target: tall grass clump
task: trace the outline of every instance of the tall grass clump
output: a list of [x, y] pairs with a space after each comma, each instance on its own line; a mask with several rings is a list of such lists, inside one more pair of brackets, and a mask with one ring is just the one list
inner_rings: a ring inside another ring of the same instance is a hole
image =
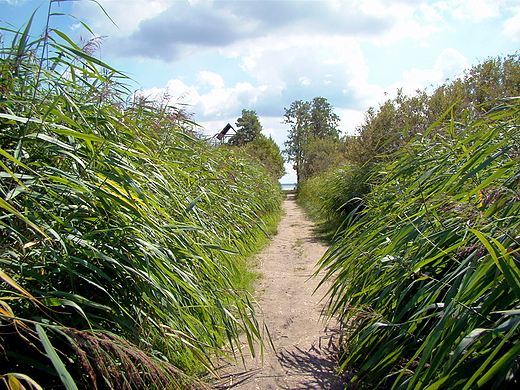
[[365, 209], [338, 233], [334, 243], [321, 261], [321, 269], [326, 271], [325, 280], [331, 281], [329, 314], [339, 316], [345, 328], [340, 369], [350, 374], [353, 387], [372, 389], [448, 389], [459, 390], [482, 389], [515, 389], [519, 387], [520, 339], [520, 103], [517, 98], [504, 101], [484, 117], [468, 124], [452, 122], [443, 127], [438, 123], [403, 148], [386, 163], [379, 165], [372, 181], [377, 184], [365, 198]]
[[340, 228], [346, 219], [353, 216], [362, 210], [364, 206], [363, 198], [369, 192], [371, 187], [370, 180], [370, 174], [372, 167], [368, 165], [363, 167], [352, 165], [345, 165], [330, 169], [322, 175], [317, 175], [305, 181], [298, 186], [298, 202], [312, 219], [318, 222], [318, 227], [321, 233], [326, 237], [332, 237], [338, 228]]
[[[30, 388], [159, 389], [204, 388], [197, 376], [212, 369], [212, 357], [228, 355], [242, 333], [250, 343], [261, 338], [262, 326], [256, 318], [254, 304], [240, 282], [244, 259], [264, 235], [280, 209], [279, 185], [252, 161], [209, 144], [200, 137], [185, 112], [176, 108], [129, 97], [123, 74], [92, 56], [98, 38], [79, 46], [63, 33], [47, 25], [43, 35], [35, 38], [31, 35], [32, 17], [22, 31], [0, 30], [13, 40], [0, 51], [0, 323], [0, 379], [10, 389]], [[51, 1], [47, 20], [53, 18]]]

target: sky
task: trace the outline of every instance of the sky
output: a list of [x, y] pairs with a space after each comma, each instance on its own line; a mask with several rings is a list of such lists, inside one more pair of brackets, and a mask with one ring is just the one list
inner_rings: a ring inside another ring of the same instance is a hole
[[[197, 0], [78, 0], [53, 2], [51, 8], [54, 13], [68, 13], [75, 17], [51, 16], [51, 24], [77, 40], [90, 38], [79, 22], [85, 22], [96, 35], [104, 37], [97, 55], [104, 61], [133, 78], [132, 88], [153, 99], [168, 95], [172, 104], [184, 104], [207, 136], [216, 134], [228, 123], [235, 124], [243, 109], [256, 110], [263, 128], [263, 133], [273, 138], [282, 149], [290, 126], [282, 123], [285, 110], [295, 100], [309, 101], [318, 96], [325, 97], [341, 119], [340, 126], [341, 134], [353, 134], [364, 119], [365, 111], [396, 95], [398, 88], [408, 95], [421, 88], [430, 90], [463, 74], [464, 70], [491, 57], [515, 54], [520, 48], [520, 0]], [[36, 8], [34, 35], [38, 35], [47, 17], [49, 2], [40, 0], [0, 0], [0, 25], [21, 28]], [[281, 179], [282, 184], [295, 182], [296, 176], [290, 165], [286, 164], [289, 173]]]

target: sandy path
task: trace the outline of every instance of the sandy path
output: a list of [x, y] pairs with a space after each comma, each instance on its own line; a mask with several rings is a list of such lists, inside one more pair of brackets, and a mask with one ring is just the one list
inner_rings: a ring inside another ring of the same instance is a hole
[[331, 339], [334, 335], [333, 325], [324, 323], [320, 315], [322, 304], [320, 300], [325, 292], [324, 287], [313, 293], [319, 282], [318, 278], [309, 278], [315, 270], [315, 265], [327, 248], [314, 238], [312, 232], [313, 223], [308, 220], [295, 202], [293, 195], [288, 195], [283, 205], [285, 214], [278, 227], [278, 234], [274, 236], [270, 245], [259, 254], [259, 271], [263, 276], [260, 280], [257, 287], [259, 301], [263, 311], [263, 318], [269, 329], [276, 352], [269, 345], [265, 352], [263, 362], [258, 358], [252, 358], [247, 348], [243, 348], [246, 367], [242, 364], [223, 366], [219, 372], [222, 378], [216, 387], [220, 389], [246, 390], [259, 389], [327, 389], [331, 390], [344, 389], [339, 380], [334, 375], [334, 364], [330, 353]]

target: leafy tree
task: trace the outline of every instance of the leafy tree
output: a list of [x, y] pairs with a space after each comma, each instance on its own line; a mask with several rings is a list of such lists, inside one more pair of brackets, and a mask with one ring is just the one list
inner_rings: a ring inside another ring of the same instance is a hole
[[293, 162], [293, 166], [297, 175], [297, 181], [300, 182], [309, 178], [312, 172], [308, 158], [308, 153], [310, 145], [319, 146], [318, 140], [329, 139], [335, 141], [339, 141], [339, 131], [337, 128], [339, 121], [339, 117], [333, 112], [333, 108], [324, 97], [315, 97], [311, 102], [305, 102], [300, 100], [292, 102], [290, 108], [285, 108], [284, 123], [292, 125], [288, 135], [288, 139], [285, 143], [286, 148], [284, 151], [289, 162]]
[[279, 180], [286, 172], [284, 165], [284, 161], [280, 149], [276, 143], [271, 137], [267, 137], [260, 133], [255, 139], [244, 146], [244, 150], [250, 155], [258, 160], [263, 164], [267, 171], [275, 180]]
[[516, 54], [504, 57], [490, 58], [468, 70], [463, 76], [439, 86], [430, 94], [423, 90], [418, 90], [413, 96], [408, 96], [399, 91], [396, 98], [386, 100], [377, 109], [371, 108], [366, 112], [365, 121], [356, 129], [359, 136], [346, 138], [348, 160], [357, 164], [364, 164], [370, 161], [381, 161], [382, 157], [391, 153], [398, 149], [407, 141], [419, 134], [428, 134], [430, 138], [436, 133], [445, 133], [448, 127], [438, 126], [429, 133], [428, 129], [438, 121], [452, 122], [455, 126], [450, 129], [453, 137], [462, 125], [482, 117], [491, 109], [501, 103], [496, 100], [520, 95], [520, 56]]
[[388, 100], [381, 105], [377, 111], [372, 107], [367, 110], [364, 122], [356, 129], [359, 135], [356, 137], [349, 137], [344, 140], [347, 142], [347, 158], [352, 162], [361, 165], [363, 165], [372, 160], [377, 156], [393, 151], [397, 145], [396, 127], [397, 111], [393, 100]]
[[307, 141], [310, 124], [310, 106], [309, 102], [304, 102], [300, 100], [292, 102], [289, 109], [285, 108], [284, 121], [285, 124], [290, 124], [291, 128], [288, 134], [288, 139], [285, 143], [286, 148], [284, 151], [289, 162], [293, 162], [293, 167], [297, 175], [297, 182], [301, 182], [301, 176], [304, 159], [304, 151]]
[[467, 92], [474, 106], [483, 105], [487, 112], [493, 106], [488, 102], [510, 96], [520, 96], [520, 57], [518, 53], [504, 57], [489, 58], [483, 62], [472, 67], [467, 73], [464, 80]]
[[235, 146], [242, 147], [246, 153], [261, 162], [269, 174], [276, 180], [280, 179], [285, 173], [284, 161], [279, 147], [271, 137], [266, 137], [261, 133], [262, 127], [256, 111], [243, 109], [241, 117], [237, 119], [236, 124], [237, 129], [235, 134], [229, 139], [228, 144]]
[[228, 144], [236, 146], [242, 146], [245, 144], [255, 140], [262, 131], [262, 127], [259, 121], [256, 111], [243, 109], [241, 117], [237, 119], [236, 124], [237, 129], [235, 134], [229, 139]]
[[340, 120], [339, 116], [334, 113], [332, 105], [323, 97], [315, 97], [310, 104], [311, 108], [310, 115], [311, 119], [310, 126], [310, 135], [319, 138], [329, 138], [335, 140], [339, 140], [339, 131], [337, 128]]
[[303, 168], [303, 176], [309, 178], [325, 172], [331, 167], [335, 167], [345, 165], [347, 161], [346, 162], [344, 151], [344, 143], [332, 138], [319, 138], [315, 137], [309, 141], [306, 151], [306, 163]]

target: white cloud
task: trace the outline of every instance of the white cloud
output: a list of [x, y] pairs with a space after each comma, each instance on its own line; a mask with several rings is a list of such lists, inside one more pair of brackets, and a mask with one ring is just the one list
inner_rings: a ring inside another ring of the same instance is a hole
[[[337, 109], [336, 112], [341, 120], [340, 125], [340, 129], [343, 135], [354, 135], [356, 127], [362, 123], [364, 119], [366, 110], [355, 110], [346, 108], [348, 109]], [[376, 104], [372, 104], [373, 107]]]
[[469, 19], [477, 22], [489, 18], [494, 18], [500, 16], [500, 6], [502, 2], [499, 0], [452, 0], [447, 2], [448, 4], [448, 8], [453, 15], [455, 17], [459, 19]]
[[[128, 1], [113, 1], [101, 0], [97, 3], [92, 1], [80, 1], [74, 2], [74, 14], [75, 14], [87, 19], [89, 26], [97, 33], [102, 35], [119, 36], [124, 36], [129, 34], [136, 30], [140, 22], [147, 19], [155, 17], [167, 9], [171, 5], [171, 0], [150, 0]], [[115, 22], [111, 22], [107, 15]]]
[[298, 35], [302, 34], [353, 37], [368, 37], [385, 34], [395, 22], [394, 14], [386, 12], [376, 12], [377, 7], [364, 8], [365, 1], [355, 0], [347, 2], [339, 1], [311, 1], [303, 3], [299, 1], [194, 1], [182, 0], [173, 2], [165, 0], [123, 2], [99, 0], [101, 5], [120, 28], [115, 28], [97, 5], [92, 2], [79, 2], [75, 7], [75, 12], [86, 19], [96, 33], [111, 36], [110, 51], [114, 54], [121, 56], [143, 58], [159, 58], [167, 62], [173, 62], [190, 53], [195, 53], [202, 50], [224, 48], [238, 42], [275, 35], [282, 41], [288, 35]]
[[470, 20], [476, 23], [491, 18], [497, 18], [501, 16], [502, 9], [506, 7], [507, 3], [511, 0], [444, 0], [440, 1], [435, 1], [422, 5], [421, 8], [425, 19], [434, 22], [442, 22], [448, 17], [457, 20]]
[[369, 39], [376, 44], [383, 46], [389, 45], [400, 41], [409, 38], [419, 41], [423, 40], [440, 29], [434, 24], [437, 20], [429, 10], [432, 7], [426, 4], [420, 4], [426, 1], [400, 1], [378, 0], [374, 0], [365, 3], [366, 12], [376, 12], [387, 15], [393, 19], [393, 23], [391, 28], [383, 34], [379, 34], [375, 35]]
[[208, 93], [201, 95], [199, 100], [195, 105], [196, 112], [205, 117], [214, 117], [218, 118], [223, 117], [227, 117], [235, 114], [245, 107], [249, 106], [251, 101], [255, 99], [260, 92], [258, 88], [253, 87], [250, 83], [244, 82], [237, 83], [232, 87], [228, 88], [220, 87], [215, 87]]
[[224, 81], [221, 75], [218, 74], [213, 72], [207, 71], [200, 71], [197, 75], [197, 81], [201, 82], [202, 83], [206, 83], [216, 88], [223, 88], [224, 86]]
[[208, 121], [200, 121], [196, 122], [201, 126], [202, 133], [209, 137], [214, 137], [229, 123], [234, 126], [236, 118], [232, 117], [222, 118], [214, 120]]
[[408, 83], [405, 87], [405, 92], [411, 88], [416, 89], [423, 85], [431, 84], [435, 86], [444, 83], [448, 79], [453, 79], [462, 74], [465, 69], [469, 67], [469, 64], [465, 56], [453, 49], [447, 48], [439, 55], [433, 68], [420, 70], [418, 69], [413, 69], [403, 72], [403, 80]]
[[173, 105], [180, 103], [192, 106], [197, 103], [200, 99], [197, 89], [193, 86], [188, 86], [178, 79], [173, 79], [168, 81], [167, 86], [162, 88], [154, 87], [147, 89], [136, 91], [136, 94], [150, 100], [164, 101], [166, 99], [168, 104]]
[[305, 76], [301, 76], [298, 80], [302, 85], [310, 85], [311, 83], [310, 79], [309, 78]]
[[267, 136], [271, 136], [275, 141], [280, 148], [280, 149], [284, 149], [284, 143], [286, 140], [287, 133], [290, 127], [289, 125], [283, 123], [282, 119], [279, 117], [274, 117], [258, 116], [263, 129], [262, 133]]
[[390, 33], [377, 39], [377, 41], [382, 43], [386, 45], [398, 42], [407, 38], [412, 38], [420, 42], [426, 39], [434, 33], [439, 31], [439, 28], [432, 26], [423, 24], [416, 20], [412, 18], [406, 19], [402, 18], [394, 27]]
[[515, 42], [520, 42], [520, 7], [513, 9], [516, 14], [513, 16], [507, 19], [503, 22], [503, 34], [508, 38]]
[[285, 108], [294, 100], [309, 100], [317, 96], [325, 96], [334, 107], [354, 105], [359, 109], [365, 109], [369, 103], [373, 103], [373, 94], [381, 95], [380, 88], [367, 84], [369, 72], [359, 45], [353, 38], [306, 37], [302, 38], [292, 37], [280, 42], [274, 37], [257, 40], [253, 47], [243, 43], [237, 44], [221, 54], [233, 54], [251, 81], [238, 82], [225, 79], [217, 73], [207, 70], [197, 71], [195, 84], [186, 85], [180, 78], [170, 80], [165, 88], [142, 91], [146, 95], [156, 95], [167, 92], [173, 99], [184, 94], [184, 102], [190, 105], [197, 121], [217, 120], [232, 116], [239, 116], [242, 109], [255, 109], [261, 116], [281, 118]]
[[300, 99], [308, 100], [316, 96], [323, 96], [335, 102], [333, 104], [352, 102], [355, 94], [357, 98], [363, 95], [362, 90], [370, 87], [366, 85], [369, 72], [360, 45], [354, 38], [342, 37], [312, 36], [290, 36], [283, 40], [278, 39], [276, 35], [256, 40], [254, 46], [246, 42], [237, 43], [227, 50], [223, 50], [221, 54], [229, 56], [240, 53], [241, 68], [245, 72], [259, 84], [273, 86], [282, 92], [283, 96], [282, 103], [288, 105], [291, 101]]
[[245, 108], [250, 108], [255, 109], [257, 103], [259, 99], [268, 100], [272, 92], [267, 86], [261, 86], [255, 87], [248, 82], [238, 82], [229, 88], [225, 86], [223, 78], [219, 75], [215, 73], [207, 71], [198, 72], [197, 83], [193, 85], [188, 85], [179, 79], [173, 79], [169, 80], [166, 87], [162, 88], [152, 88], [139, 91], [139, 94], [150, 99], [161, 99], [166, 95], [169, 99], [170, 104], [174, 104], [180, 101], [188, 106], [188, 111], [193, 112], [196, 116], [196, 120], [200, 122], [211, 120], [219, 121], [229, 117], [238, 117], [241, 110]]
[[348, 95], [350, 90], [352, 97], [356, 103], [354, 104], [351, 103], [338, 106], [339, 107], [348, 107], [354, 109], [360, 109], [365, 110], [372, 106], [377, 105], [384, 96], [384, 92], [383, 88], [377, 85], [371, 84], [365, 79], [361, 78], [354, 78], [349, 83], [349, 88], [342, 91], [343, 95]]
[[382, 88], [368, 83], [369, 70], [358, 42], [353, 38], [317, 36], [311, 37], [288, 37], [283, 41], [274, 36], [255, 40], [255, 45], [245, 42], [240, 42], [220, 51], [222, 55], [239, 61], [242, 69], [252, 81], [231, 83], [215, 72], [205, 70], [197, 72], [196, 83], [189, 86], [179, 79], [171, 79], [163, 90], [143, 91], [150, 95], [167, 92], [174, 98], [184, 94], [183, 102], [190, 105], [190, 109], [195, 113], [195, 121], [210, 124], [214, 129], [221, 124], [236, 120], [242, 109], [254, 109], [270, 126], [264, 126], [264, 132], [271, 135], [281, 145], [286, 136], [286, 132], [280, 124], [284, 107], [288, 107], [293, 100], [309, 100], [317, 96], [325, 96], [337, 110], [342, 120], [340, 127], [346, 133], [352, 133], [363, 117], [363, 113], [368, 107], [377, 105], [384, 96]]

